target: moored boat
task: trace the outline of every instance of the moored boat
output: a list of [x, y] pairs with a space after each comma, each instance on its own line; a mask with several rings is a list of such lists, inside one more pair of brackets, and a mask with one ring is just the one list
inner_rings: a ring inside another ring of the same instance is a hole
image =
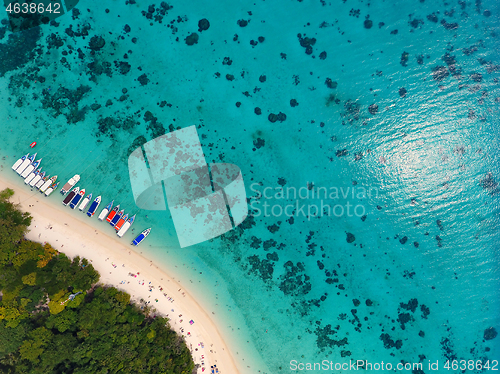
[[63, 205], [67, 206], [73, 198], [77, 195], [79, 191], [79, 187], [75, 187], [65, 198], [62, 203]]
[[118, 231], [128, 219], [128, 214], [126, 214], [120, 218], [114, 226], [115, 230]]
[[34, 170], [39, 166], [42, 160], [43, 159], [40, 159], [34, 162], [30, 165], [20, 174], [21, 176], [21, 177], [25, 178]]
[[123, 225], [117, 233], [117, 236], [121, 238], [127, 231], [130, 227], [134, 221], [135, 217], [135, 215], [134, 215], [126, 222]]
[[95, 213], [100, 204], [101, 200], [101, 196], [98, 196], [92, 203], [87, 212], [87, 215], [92, 218]]
[[27, 157], [17, 168], [15, 171], [20, 175], [34, 160], [37, 154], [38, 153], [36, 153], [31, 156]]
[[50, 175], [48, 176], [45, 175], [45, 171], [43, 174], [44, 174], [40, 180], [34, 184], [34, 188], [39, 189], [50, 177]]
[[119, 203], [108, 215], [106, 219], [106, 220], [108, 223], [111, 222], [111, 221], [114, 217], [118, 211], [120, 206]]
[[80, 180], [80, 175], [76, 174], [63, 186], [60, 192], [64, 195], [65, 194]]
[[92, 193], [90, 193], [82, 202], [79, 207], [79, 210], [82, 211], [83, 211], [92, 198]]
[[49, 196], [53, 191], [57, 189], [57, 188], [60, 183], [61, 182], [56, 182], [58, 183], [53, 183], [45, 192], [45, 196]]
[[23, 156], [15, 162], [13, 166], [12, 165], [12, 170], [14, 170], [14, 171], [29, 157], [29, 153]]
[[[43, 178], [44, 178], [46, 173], [44, 172], [39, 172], [39, 174], [32, 179], [29, 183], [30, 186], [33, 187], [41, 180], [43, 181], [42, 177]], [[41, 168], [40, 169], [41, 171]]]
[[85, 189], [83, 189], [77, 193], [73, 198], [70, 203], [70, 207], [71, 209], [75, 209], [75, 208], [78, 204], [85, 194]]
[[28, 184], [37, 176], [38, 176], [41, 170], [41, 168], [38, 169], [33, 171], [24, 179], [24, 183], [27, 184]]
[[42, 193], [46, 191], [50, 186], [54, 184], [57, 179], [57, 175], [56, 175], [47, 180], [39, 189], [40, 192]]
[[111, 202], [103, 209], [98, 217], [99, 220], [102, 221], [103, 221], [110, 210], [114, 201], [114, 200]]
[[112, 226], [115, 226], [120, 219], [123, 215], [124, 214], [124, 210], [122, 210], [116, 214], [112, 219], [110, 222], [111, 227]]
[[140, 244], [149, 234], [151, 230], [151, 228], [149, 228], [145, 230], [134, 239], [131, 244], [136, 246]]

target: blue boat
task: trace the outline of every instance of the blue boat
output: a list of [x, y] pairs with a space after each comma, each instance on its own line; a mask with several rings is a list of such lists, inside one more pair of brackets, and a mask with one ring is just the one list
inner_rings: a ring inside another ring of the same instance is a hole
[[100, 204], [101, 200], [101, 196], [98, 196], [92, 203], [87, 212], [87, 215], [92, 218], [95, 213]]
[[75, 209], [75, 208], [78, 204], [85, 194], [85, 189], [82, 189], [80, 192], [75, 195], [71, 201], [70, 205], [71, 209]]
[[151, 230], [151, 228], [149, 228], [145, 230], [134, 239], [131, 244], [135, 245], [136, 246], [140, 244], [149, 234]]
[[123, 215], [124, 214], [124, 210], [122, 210], [116, 214], [112, 219], [110, 222], [111, 227], [112, 226], [115, 226]]

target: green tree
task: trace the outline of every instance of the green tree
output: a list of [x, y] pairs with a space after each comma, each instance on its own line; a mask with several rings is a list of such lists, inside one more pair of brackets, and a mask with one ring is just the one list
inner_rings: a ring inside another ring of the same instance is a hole
[[22, 282], [27, 285], [31, 285], [32, 286], [36, 284], [36, 273], [34, 272], [31, 273], [22, 277]]
[[20, 347], [19, 351], [21, 359], [30, 361], [30, 362], [35, 364], [39, 362], [39, 357], [44, 351], [46, 346], [51, 338], [53, 334], [48, 330], [44, 327], [39, 327], [32, 331], [28, 335], [29, 339], [24, 341]]

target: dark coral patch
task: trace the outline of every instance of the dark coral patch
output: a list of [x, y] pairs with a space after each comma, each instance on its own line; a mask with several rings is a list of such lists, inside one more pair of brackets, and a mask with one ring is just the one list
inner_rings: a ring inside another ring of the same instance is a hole
[[191, 34], [185, 38], [185, 41], [188, 46], [190, 46], [198, 43], [199, 37], [200, 36], [196, 33], [193, 33]]
[[209, 29], [210, 25], [209, 21], [205, 18], [204, 18], [200, 20], [199, 19], [198, 26], [198, 31], [201, 32]]

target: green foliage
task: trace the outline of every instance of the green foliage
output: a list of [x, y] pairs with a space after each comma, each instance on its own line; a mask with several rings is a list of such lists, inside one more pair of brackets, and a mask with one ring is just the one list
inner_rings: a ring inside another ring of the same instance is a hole
[[20, 211], [16, 205], [9, 201], [9, 198], [14, 194], [13, 190], [7, 189], [0, 192], [0, 265], [6, 264], [10, 263], [12, 257], [15, 253], [16, 244], [23, 238], [31, 221], [31, 217], [28, 213]]
[[34, 286], [36, 283], [36, 273], [34, 272], [31, 273], [22, 277], [22, 281], [24, 284]]
[[[26, 374], [62, 373], [88, 374], [103, 373], [146, 373], [191, 374], [194, 368], [191, 355], [184, 341], [171, 330], [165, 318], [148, 318], [146, 313], [130, 303], [130, 295], [111, 287], [95, 286], [99, 279], [99, 275], [88, 261], [77, 257], [71, 260], [62, 253], [57, 253], [49, 244], [43, 245], [25, 240], [24, 236], [31, 221], [29, 214], [20, 212], [16, 206], [7, 200], [13, 195], [11, 190], [0, 191], [0, 288], [2, 295], [0, 302], [0, 373]], [[69, 296], [82, 291], [72, 300], [68, 300]]]

